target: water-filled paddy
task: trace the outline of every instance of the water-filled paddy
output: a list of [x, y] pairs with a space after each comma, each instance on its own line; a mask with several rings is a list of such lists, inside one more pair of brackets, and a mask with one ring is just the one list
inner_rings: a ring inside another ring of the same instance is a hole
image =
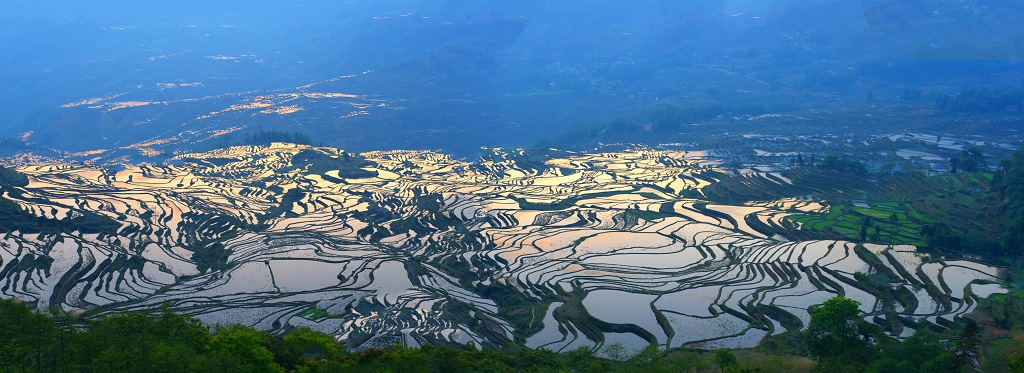
[[[527, 345], [563, 351], [582, 346], [599, 349], [617, 342], [631, 350], [647, 346], [647, 337], [664, 346], [741, 347], [756, 345], [762, 337], [783, 332], [783, 322], [757, 309], [769, 305], [806, 325], [808, 308], [838, 294], [857, 300], [871, 319], [882, 301], [864, 290], [857, 274], [891, 273], [891, 285], [909, 288], [917, 300], [916, 310], [894, 303], [898, 316], [931, 320], [959, 318], [983, 297], [1003, 292], [1000, 269], [963, 260], [929, 261], [910, 246], [865, 245], [878, 261], [859, 256], [854, 243], [840, 240], [781, 240], [759, 231], [756, 222], [766, 226], [793, 212], [828, 213], [828, 202], [793, 196], [776, 200], [730, 204], [694, 198], [728, 172], [707, 152], [642, 150], [570, 155], [547, 162], [570, 170], [518, 169], [514, 162], [467, 162], [424, 150], [364, 153], [377, 176], [346, 177], [337, 170], [309, 176], [288, 166], [299, 151], [317, 151], [328, 157], [342, 157], [336, 149], [275, 145], [181, 155], [192, 160], [217, 159], [148, 171], [129, 167], [107, 182], [105, 169], [89, 166], [58, 168], [21, 167], [31, 181], [17, 203], [42, 216], [66, 215], [80, 209], [111, 218], [118, 230], [104, 235], [71, 233], [60, 244], [35, 234], [7, 233], [0, 242], [0, 267], [31, 254], [53, 259], [48, 272], [31, 266], [5, 274], [3, 295], [47, 302], [60, 282], [69, 284], [58, 304], [67, 309], [101, 309], [99, 313], [150, 309], [164, 303], [212, 323], [240, 322], [276, 331], [307, 324], [328, 331], [357, 349], [396, 339], [412, 343], [448, 343], [503, 344], [518, 338]], [[795, 183], [768, 166], [745, 176], [782, 186]], [[948, 308], [919, 286], [930, 283], [949, 298]], [[323, 310], [331, 316], [311, 320], [309, 309]], [[528, 327], [535, 333], [520, 335]]]

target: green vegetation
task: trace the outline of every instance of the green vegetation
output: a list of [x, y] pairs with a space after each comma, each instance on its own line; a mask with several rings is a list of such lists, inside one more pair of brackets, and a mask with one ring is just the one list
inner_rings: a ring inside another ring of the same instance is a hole
[[[982, 327], [981, 336], [981, 353], [978, 357], [983, 372], [1019, 372], [1024, 371], [1024, 330], [1024, 292], [1018, 289], [1005, 294], [995, 294], [987, 298], [979, 300], [978, 308], [969, 316]], [[1013, 272], [1020, 274], [1019, 265]]]
[[[835, 297], [812, 309], [810, 326], [801, 334], [809, 352], [816, 360], [815, 370], [827, 372], [953, 372], [973, 370], [979, 352], [981, 331], [977, 324], [967, 321], [959, 331], [953, 331], [953, 335], [940, 336], [927, 329], [920, 329], [912, 336], [903, 341], [886, 336], [878, 326], [864, 321], [858, 302], [847, 298]], [[940, 341], [943, 337], [955, 339], [955, 343], [945, 345]]]
[[0, 300], [0, 372], [65, 371], [92, 372], [456, 372], [632, 372], [640, 371], [659, 372], [695, 371], [711, 372], [772, 369], [770, 365], [749, 365], [728, 351], [717, 351], [713, 354], [686, 350], [666, 354], [653, 346], [636, 353], [615, 345], [607, 347], [625, 361], [613, 361], [600, 358], [588, 349], [579, 349], [561, 355], [550, 350], [518, 348], [476, 350], [471, 348], [428, 346], [416, 349], [397, 346], [359, 351], [347, 351], [331, 336], [303, 327], [282, 335], [273, 335], [248, 327], [235, 325], [210, 329], [191, 317], [166, 311], [151, 315], [133, 313], [117, 314], [82, 322], [63, 312], [55, 315], [33, 311], [26, 305], [10, 300]]
[[328, 316], [328, 312], [326, 310], [314, 308], [310, 308], [300, 313], [299, 316], [312, 320], [322, 319]]
[[[192, 252], [190, 259], [194, 262], [201, 273], [226, 269], [231, 251], [227, 249], [223, 242], [238, 236], [240, 228], [245, 227], [253, 229], [257, 226], [246, 225], [238, 219], [227, 215], [219, 215], [206, 220], [199, 224], [190, 222], [185, 224], [184, 228], [188, 242], [186, 248]], [[209, 227], [216, 227], [218, 233], [214, 236], [210, 237], [203, 234]]]
[[[153, 315], [135, 313], [115, 314], [84, 322], [66, 313], [51, 314], [31, 310], [27, 305], [10, 300], [0, 300], [0, 366], [4, 372], [52, 371], [157, 372], [221, 371], [228, 372], [462, 372], [555, 372], [566, 371], [589, 372], [723, 372], [778, 371], [869, 372], [955, 372], [970, 368], [983, 342], [978, 326], [968, 321], [961, 329], [941, 336], [923, 328], [903, 342], [886, 336], [878, 326], [865, 322], [856, 301], [837, 296], [812, 309], [810, 326], [795, 339], [792, 331], [771, 339], [787, 338], [792, 347], [787, 353], [772, 352], [765, 348], [706, 352], [684, 349], [664, 352], [654, 346], [638, 351], [630, 351], [618, 344], [608, 345], [601, 351], [614, 360], [600, 358], [586, 348], [560, 354], [544, 349], [533, 350], [517, 347], [482, 350], [437, 346], [414, 348], [397, 346], [348, 352], [331, 336], [305, 328], [296, 329], [280, 336], [238, 325], [210, 328], [191, 317], [163, 310]], [[1009, 364], [1024, 360], [1024, 353], [1014, 352], [1000, 360]], [[805, 359], [788, 353], [804, 351], [814, 358], [815, 366], [809, 367]], [[939, 338], [951, 338], [956, 342], [946, 345]]]
[[970, 113], [1002, 112], [1009, 111], [1021, 111], [1024, 107], [1024, 89], [983, 89], [979, 90], [973, 89], [963, 91], [956, 95], [952, 96], [943, 96], [938, 98], [935, 103], [937, 108], [953, 112]]
[[884, 188], [864, 191], [864, 197], [872, 201], [859, 203], [836, 201], [827, 214], [796, 214], [786, 217], [789, 221], [800, 224], [804, 232], [817, 232], [819, 238], [840, 238], [854, 241], [884, 244], [906, 244], [925, 246], [950, 252], [989, 256], [1018, 255], [1024, 252], [1024, 161], [1024, 150], [1018, 150], [1009, 158], [1003, 160], [994, 173], [986, 172], [984, 158], [976, 147], [968, 147], [953, 163], [959, 170], [948, 175], [925, 176], [920, 174], [885, 176], [878, 181]]
[[829, 154], [822, 160], [818, 166], [822, 169], [859, 175], [868, 175], [868, 170], [864, 164], [854, 159], [843, 156], [842, 157], [834, 154]]
[[963, 150], [961, 157], [955, 157], [950, 159], [951, 173], [956, 174], [960, 170], [967, 172], [976, 172], [984, 170], [987, 168], [982, 152], [978, 148], [977, 146], [970, 146]]
[[884, 244], [901, 244], [922, 245], [926, 244], [921, 236], [922, 222], [926, 219], [914, 210], [912, 204], [878, 203], [871, 203], [869, 207], [862, 207], [846, 204], [835, 206], [826, 214], [800, 214], [789, 216], [789, 220], [800, 223], [804, 229], [818, 231], [833, 238], [844, 238], [852, 241], [869, 242]]
[[[930, 246], [969, 254], [997, 256], [1002, 255], [1018, 256], [1024, 253], [1024, 149], [1017, 149], [1010, 158], [1003, 159], [995, 173], [984, 175], [984, 189], [966, 183], [962, 190], [966, 190], [966, 196], [959, 198], [969, 204], [962, 211], [969, 215], [962, 219], [946, 215], [938, 215], [922, 228], [922, 236]], [[965, 157], [975, 157], [971, 148], [964, 151]], [[958, 210], [944, 210], [952, 213]]]
[[804, 338], [810, 354], [820, 362], [832, 365], [850, 361], [863, 361], [868, 357], [870, 345], [867, 337], [877, 332], [871, 329], [872, 325], [858, 319], [860, 312], [858, 302], [844, 298], [832, 298], [823, 304], [812, 309], [810, 324], [804, 332]]
[[1012, 157], [1001, 161], [998, 169], [993, 178], [993, 191], [1004, 204], [1003, 209], [1006, 224], [1002, 240], [1003, 247], [1006, 252], [1018, 255], [1024, 252], [1024, 149], [1014, 151]]

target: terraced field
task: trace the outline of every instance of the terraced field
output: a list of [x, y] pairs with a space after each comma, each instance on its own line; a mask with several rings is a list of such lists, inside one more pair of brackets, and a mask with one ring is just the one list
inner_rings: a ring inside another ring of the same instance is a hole
[[511, 156], [470, 163], [427, 151], [386, 151], [353, 155], [335, 149], [278, 144], [267, 147], [241, 147], [177, 156], [171, 164], [130, 166], [119, 170], [79, 164], [20, 165], [16, 170], [28, 177], [28, 185], [4, 188], [4, 196], [35, 216], [68, 220], [87, 212], [103, 214], [119, 223], [116, 233], [7, 231], [0, 238], [0, 295], [90, 315], [167, 307], [192, 314], [211, 324], [238, 322], [278, 331], [304, 325], [332, 333], [355, 349], [390, 344], [456, 343], [482, 345], [521, 344], [564, 351], [582, 346], [597, 348], [616, 342], [633, 349], [653, 343], [669, 348], [684, 346], [703, 348], [755, 346], [763, 337], [807, 325], [808, 308], [838, 294], [858, 300], [870, 320], [895, 335], [907, 335], [919, 327], [943, 328], [975, 307], [978, 298], [1003, 291], [1000, 269], [964, 260], [930, 261], [909, 245], [889, 246], [838, 241], [789, 241], [771, 231], [793, 228], [786, 216], [804, 212], [828, 212], [829, 205], [795, 197], [728, 205], [706, 199], [705, 188], [725, 182], [764, 189], [793, 183], [776, 172], [751, 169], [742, 177], [729, 177], [720, 162], [702, 152], [640, 150], [587, 154], [567, 154], [536, 167], [520, 166]]

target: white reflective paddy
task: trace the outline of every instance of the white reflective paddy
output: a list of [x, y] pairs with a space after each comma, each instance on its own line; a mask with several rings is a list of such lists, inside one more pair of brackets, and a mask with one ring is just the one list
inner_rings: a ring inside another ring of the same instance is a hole
[[[489, 286], [503, 286], [531, 302], [551, 302], [527, 321], [541, 326], [521, 340], [528, 346], [563, 351], [583, 346], [600, 349], [615, 342], [635, 351], [653, 342], [663, 347], [743, 347], [756, 345], [764, 336], [808, 324], [808, 308], [839, 294], [857, 300], [872, 319], [880, 302], [856, 279], [857, 273], [899, 273], [890, 286], [908, 288], [918, 304], [894, 304], [900, 317], [950, 320], [970, 311], [978, 298], [1002, 292], [1001, 269], [964, 260], [927, 261], [910, 246], [864, 245], [888, 268], [875, 268], [845, 241], [783, 242], [748, 226], [747, 216], [769, 222], [792, 210], [826, 212], [827, 203], [793, 198], [734, 206], [681, 196], [718, 182], [717, 164], [707, 153], [645, 150], [577, 155], [548, 161], [548, 169], [520, 168], [512, 161], [469, 163], [429, 151], [397, 151], [364, 153], [378, 177], [343, 178], [337, 169], [316, 175], [290, 167], [291, 157], [305, 149], [340, 158], [339, 150], [278, 144], [270, 147], [239, 147], [179, 157], [190, 161], [172, 166], [133, 166], [117, 172], [86, 165], [22, 166], [31, 183], [15, 201], [36, 215], [60, 219], [83, 209], [109, 216], [121, 225], [117, 235], [66, 233], [54, 236], [12, 232], [0, 237], [0, 294], [77, 311], [110, 312], [153, 309], [165, 304], [211, 323], [242, 323], [277, 331], [304, 325], [332, 333], [356, 349], [389, 343], [508, 343], [517, 332], [499, 299], [487, 297]], [[224, 244], [226, 259], [215, 270], [201, 271], [194, 247], [211, 242]], [[301, 191], [301, 198], [279, 207], [289, 189]], [[259, 218], [274, 208], [281, 212], [265, 222]], [[787, 184], [784, 177], [765, 178]]]

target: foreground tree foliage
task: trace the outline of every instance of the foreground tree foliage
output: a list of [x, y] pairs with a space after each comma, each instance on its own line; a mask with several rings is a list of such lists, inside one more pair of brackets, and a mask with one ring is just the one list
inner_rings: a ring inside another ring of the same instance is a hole
[[[638, 372], [789, 372], [794, 368], [782, 363], [784, 355], [747, 361], [730, 350], [720, 349], [710, 353], [691, 350], [665, 352], [653, 345], [641, 351], [628, 351], [616, 344], [610, 345], [608, 353], [616, 353], [621, 361], [602, 359], [586, 348], [559, 354], [550, 350], [517, 348], [477, 350], [471, 347], [462, 348], [431, 346], [408, 348], [398, 346], [354, 352], [345, 350], [333, 337], [307, 328], [301, 328], [280, 336], [238, 325], [210, 329], [192, 317], [164, 310], [154, 315], [127, 313], [81, 322], [71, 315], [59, 312], [43, 314], [13, 300], [0, 300], [0, 372]], [[814, 370], [828, 372], [954, 372], [976, 370], [978, 328], [967, 325], [954, 341], [946, 341], [924, 328], [902, 342], [885, 336], [878, 327], [865, 322], [857, 301], [836, 297], [812, 310], [810, 325], [802, 334], [806, 350], [815, 360]], [[1011, 366], [1024, 366], [1023, 352], [1010, 358]]]
[[921, 328], [913, 335], [902, 341], [886, 336], [878, 326], [866, 322], [857, 302], [843, 297], [835, 297], [812, 309], [810, 324], [803, 334], [807, 348], [816, 361], [816, 370], [826, 372], [949, 372], [976, 371], [978, 351], [977, 335], [980, 330], [975, 323], [967, 322], [957, 340], [942, 341], [938, 335], [925, 328]]
[[331, 336], [306, 328], [300, 328], [284, 335], [274, 335], [248, 327], [236, 325], [211, 329], [190, 316], [164, 311], [154, 315], [132, 313], [118, 314], [79, 323], [70, 315], [58, 312], [51, 314], [34, 311], [24, 304], [9, 300], [0, 300], [0, 372], [489, 372], [569, 372], [649, 371], [658, 372], [691, 371], [734, 371], [742, 368], [728, 352], [711, 354], [688, 351], [667, 356], [655, 346], [633, 354], [627, 361], [618, 362], [599, 358], [585, 348], [561, 354], [550, 351], [520, 348], [476, 350], [470, 347], [464, 348], [429, 346], [416, 349], [397, 346], [353, 352], [347, 351]]
[[831, 365], [842, 362], [865, 360], [868, 354], [873, 332], [868, 324], [859, 318], [860, 313], [859, 303], [850, 299], [837, 297], [829, 300], [811, 310], [811, 321], [804, 333], [808, 350], [818, 361], [827, 363]]

